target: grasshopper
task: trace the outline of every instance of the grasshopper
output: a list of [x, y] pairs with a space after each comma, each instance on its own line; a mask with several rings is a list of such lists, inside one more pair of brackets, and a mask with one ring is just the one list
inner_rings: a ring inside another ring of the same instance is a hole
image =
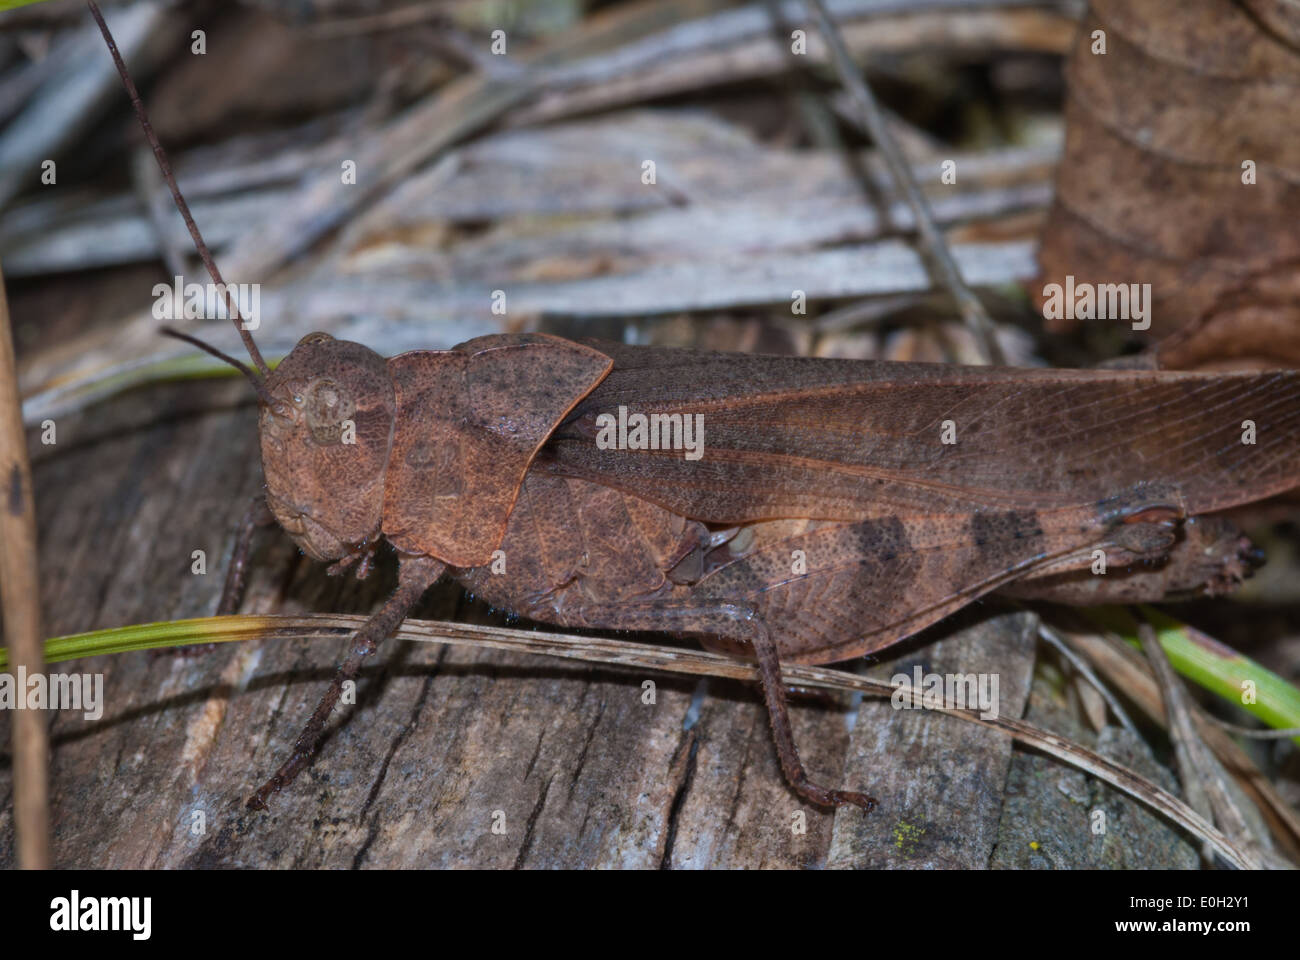
[[[1077, 602], [1157, 600], [1171, 591], [1227, 592], [1261, 561], [1257, 551], [1215, 513], [1291, 489], [1300, 481], [1300, 373], [1195, 374], [1153, 370], [1049, 370], [758, 356], [568, 340], [540, 334], [487, 335], [447, 350], [418, 350], [387, 358], [360, 344], [311, 333], [272, 372], [228, 297], [229, 313], [249, 353], [251, 367], [186, 334], [167, 331], [238, 368], [256, 390], [265, 491], [244, 517], [218, 612], [237, 609], [255, 528], [277, 522], [310, 558], [364, 578], [384, 542], [400, 558], [397, 589], [354, 635], [351, 650], [279, 769], [247, 801], [260, 810], [308, 764], [341, 691], [435, 581], [447, 574], [498, 608], [558, 626], [671, 632], [699, 636], [708, 647], [755, 659], [783, 773], [798, 794], [817, 805], [875, 807], [870, 795], [821, 785], [804, 770], [790, 727], [780, 664], [825, 664], [881, 651], [992, 591]], [[200, 256], [219, 290], [226, 287], [182, 196], [103, 18], [90, 4]]]

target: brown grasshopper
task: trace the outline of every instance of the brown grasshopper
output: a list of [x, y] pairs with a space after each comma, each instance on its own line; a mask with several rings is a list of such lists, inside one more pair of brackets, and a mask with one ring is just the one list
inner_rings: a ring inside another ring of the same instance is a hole
[[[413, 351], [386, 359], [362, 345], [317, 333], [305, 337], [272, 373], [229, 298], [230, 312], [256, 370], [186, 335], [168, 331], [242, 370], [257, 392], [266, 494], [251, 507], [241, 527], [219, 613], [237, 608], [254, 528], [277, 520], [309, 557], [364, 577], [382, 540], [400, 559], [397, 589], [356, 633], [351, 651], [279, 770], [247, 801], [257, 810], [301, 773], [346, 682], [444, 572], [500, 609], [562, 626], [699, 634], [708, 646], [756, 659], [782, 771], [797, 792], [815, 804], [875, 806], [867, 794], [827, 788], [810, 778], [801, 764], [787, 715], [780, 663], [827, 664], [882, 650], [994, 590], [1076, 602], [1155, 600], [1174, 590], [1228, 591], [1260, 561], [1252, 546], [1212, 513], [1288, 490], [1300, 481], [1300, 373], [1208, 375], [1156, 371], [1015, 369], [757, 356], [573, 341], [539, 334], [485, 336], [444, 351]], [[107, 27], [91, 4], [180, 212], [215, 283], [225, 285], [185, 204]]]

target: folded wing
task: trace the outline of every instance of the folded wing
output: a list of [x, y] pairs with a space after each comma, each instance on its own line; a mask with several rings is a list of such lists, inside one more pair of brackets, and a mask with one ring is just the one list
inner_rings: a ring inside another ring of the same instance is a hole
[[[910, 513], [941, 514], [993, 509], [1048, 509], [1097, 503], [1149, 484], [1174, 489], [1188, 514], [1209, 513], [1300, 486], [1300, 374], [1289, 371], [1238, 374], [990, 368], [760, 356], [599, 344], [616, 366], [552, 435], [537, 463], [539, 469], [613, 486], [694, 519], [726, 524], [792, 517], [852, 521]], [[596, 442], [600, 414], [617, 415], [620, 405], [630, 414], [701, 415], [704, 432], [701, 459], [687, 459], [681, 450], [601, 449]]]

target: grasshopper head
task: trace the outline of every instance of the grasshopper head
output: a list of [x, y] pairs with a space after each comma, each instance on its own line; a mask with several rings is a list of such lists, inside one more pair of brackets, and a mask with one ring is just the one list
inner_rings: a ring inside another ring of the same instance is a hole
[[268, 508], [306, 554], [316, 560], [333, 561], [358, 554], [381, 530], [386, 470], [392, 442], [396, 407], [394, 387], [385, 359], [359, 343], [336, 340], [323, 332], [305, 336], [274, 372], [269, 370], [253, 348], [250, 353], [263, 375], [191, 335], [163, 327], [164, 333], [198, 347], [242, 371], [258, 395], [260, 411], [259, 432]]
[[265, 381], [259, 422], [261, 451], [269, 506], [278, 521], [310, 557], [328, 562], [350, 556], [380, 532], [386, 469], [391, 446], [395, 413], [395, 391], [384, 358], [359, 343], [337, 340], [322, 332], [305, 336]]

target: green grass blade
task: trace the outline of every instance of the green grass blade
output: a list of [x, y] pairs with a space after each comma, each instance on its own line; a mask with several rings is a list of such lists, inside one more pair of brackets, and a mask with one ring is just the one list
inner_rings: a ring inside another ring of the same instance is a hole
[[[1288, 729], [1300, 727], [1300, 690], [1281, 677], [1232, 648], [1157, 610], [1143, 606], [1140, 611], [1153, 628], [1172, 665], [1178, 673], [1247, 712], [1272, 729]], [[1138, 622], [1125, 610], [1116, 606], [1081, 610], [1093, 623], [1118, 635], [1139, 650]]]

